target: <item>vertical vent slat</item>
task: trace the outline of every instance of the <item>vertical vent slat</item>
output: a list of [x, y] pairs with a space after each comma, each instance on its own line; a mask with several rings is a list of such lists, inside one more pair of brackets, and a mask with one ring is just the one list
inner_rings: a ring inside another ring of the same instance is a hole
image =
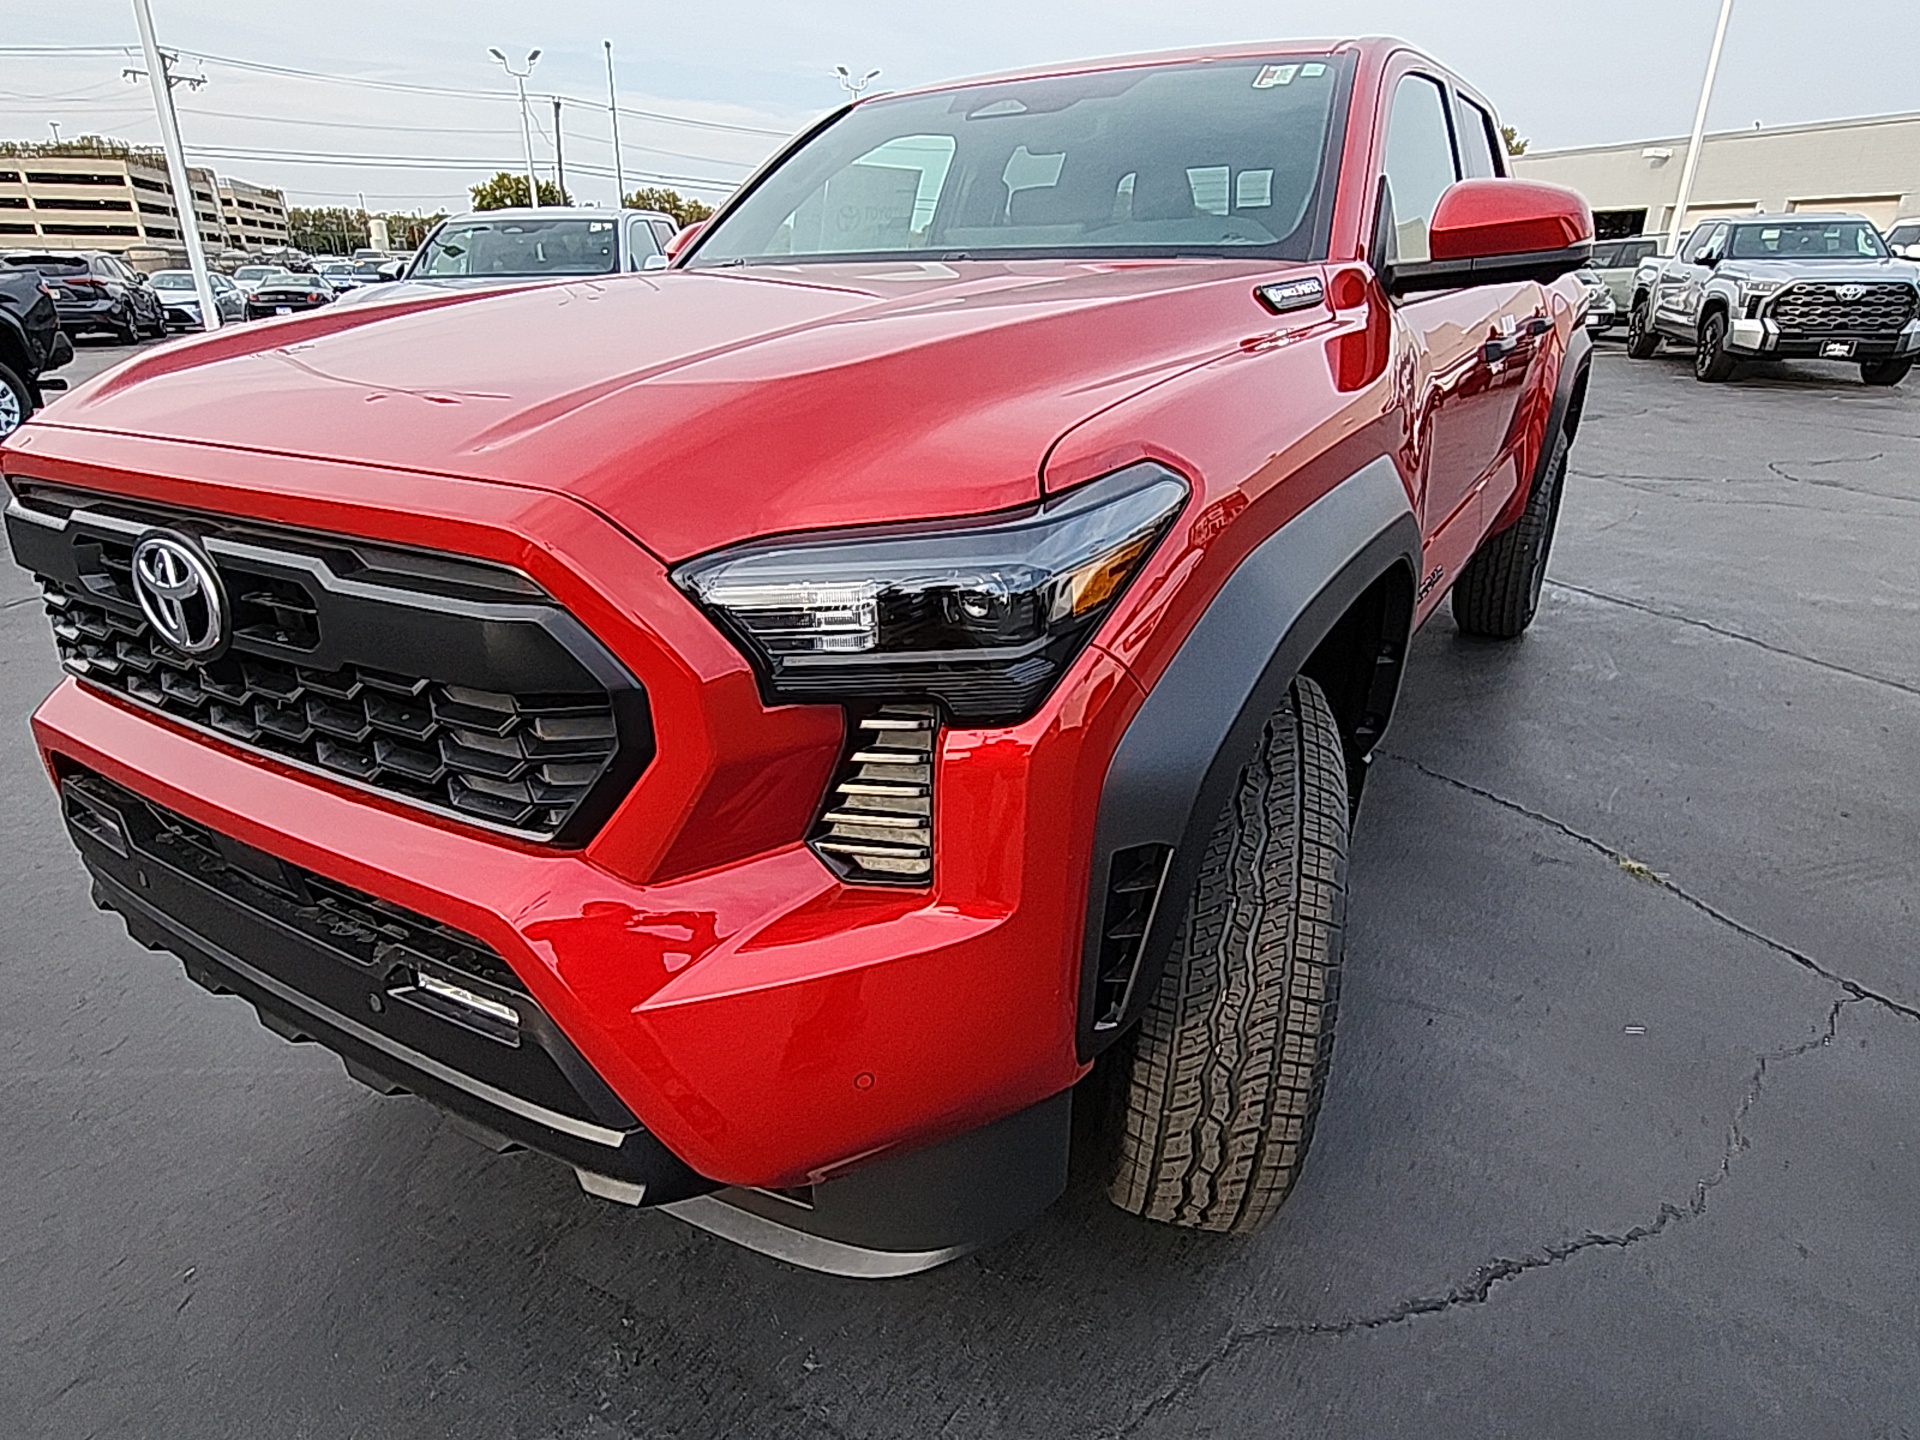
[[939, 715], [932, 705], [893, 704], [857, 721], [846, 757], [810, 843], [843, 878], [866, 883], [915, 884], [930, 881], [932, 868], [932, 803], [934, 742]]

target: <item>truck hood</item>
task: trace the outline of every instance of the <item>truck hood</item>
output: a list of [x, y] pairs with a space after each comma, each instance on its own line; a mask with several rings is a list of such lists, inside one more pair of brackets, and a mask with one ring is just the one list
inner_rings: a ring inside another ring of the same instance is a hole
[[449, 475], [563, 492], [596, 507], [668, 562], [764, 533], [997, 510], [1037, 500], [1042, 462], [1053, 440], [1091, 413], [1276, 328], [1252, 288], [1300, 266], [1211, 260], [1144, 263], [1035, 262], [757, 267], [750, 271], [673, 271], [320, 310], [157, 349], [73, 392], [34, 422]]
[[1819, 259], [1797, 258], [1790, 261], [1735, 259], [1724, 262], [1722, 272], [1734, 278], [1830, 283], [1898, 281], [1911, 284], [1920, 283], [1920, 266], [1898, 258], [1848, 259]]

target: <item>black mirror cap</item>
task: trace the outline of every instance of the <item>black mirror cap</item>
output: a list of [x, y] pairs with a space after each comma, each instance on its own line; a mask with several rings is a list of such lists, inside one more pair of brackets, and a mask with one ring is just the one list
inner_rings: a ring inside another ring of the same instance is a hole
[[1593, 244], [1591, 240], [1556, 250], [1471, 258], [1393, 263], [1384, 279], [1389, 293], [1394, 295], [1466, 288], [1483, 285], [1529, 281], [1548, 283], [1591, 263]]

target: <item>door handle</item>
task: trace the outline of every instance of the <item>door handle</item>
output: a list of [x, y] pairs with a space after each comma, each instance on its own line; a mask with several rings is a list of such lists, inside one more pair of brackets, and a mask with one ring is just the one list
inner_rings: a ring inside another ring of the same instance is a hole
[[1519, 348], [1521, 338], [1517, 335], [1490, 339], [1483, 347], [1484, 358], [1489, 362], [1496, 362], [1510, 356]]
[[1554, 328], [1552, 320], [1544, 316], [1535, 316], [1528, 319], [1522, 327], [1522, 333], [1531, 337], [1544, 336]]

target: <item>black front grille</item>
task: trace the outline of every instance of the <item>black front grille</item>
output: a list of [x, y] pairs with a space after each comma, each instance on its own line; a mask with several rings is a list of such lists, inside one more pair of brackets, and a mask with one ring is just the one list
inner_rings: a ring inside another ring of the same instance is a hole
[[[537, 840], [585, 843], [652, 757], [653, 737], [644, 691], [591, 636], [523, 575], [471, 562], [198, 517], [143, 513], [115, 502], [28, 491], [7, 509], [14, 558], [39, 574], [62, 662], [85, 683], [234, 743], [436, 812]], [[140, 536], [157, 527], [191, 536], [209, 555], [228, 595], [228, 648], [209, 661], [173, 649], [148, 623], [134, 593], [130, 560]]]
[[[1834, 283], [1797, 283], [1784, 290], [1773, 303], [1771, 315], [1784, 334], [1840, 335], [1862, 337], [1890, 337], [1904, 328], [1915, 316], [1920, 294], [1912, 285], [1894, 282], [1874, 282], [1855, 287]], [[1842, 289], [1862, 291], [1857, 298], [1845, 299], [1839, 294]]]
[[326, 673], [271, 658], [230, 654], [209, 663], [195, 662], [156, 639], [146, 622], [74, 598], [49, 584], [46, 603], [65, 668], [95, 685], [224, 737], [408, 799], [499, 825], [551, 834], [559, 828], [610, 764], [618, 741], [611, 704], [604, 695], [519, 696], [478, 690], [354, 665]]
[[148, 802], [103, 777], [76, 769], [63, 782], [71, 822], [117, 849], [132, 844], [217, 887], [246, 897], [256, 906], [272, 895], [276, 917], [363, 967], [384, 967], [412, 957], [423, 957], [462, 975], [525, 997], [525, 985], [498, 952], [468, 934], [358, 890], [236, 844], [176, 812]]

